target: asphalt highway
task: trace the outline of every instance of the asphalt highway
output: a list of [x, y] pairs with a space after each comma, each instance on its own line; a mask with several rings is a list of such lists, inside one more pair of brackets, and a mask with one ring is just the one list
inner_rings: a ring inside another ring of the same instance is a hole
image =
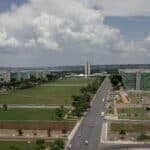
[[[101, 112], [104, 112], [105, 108], [105, 104], [106, 98], [111, 88], [111, 84], [109, 79], [107, 78], [105, 78], [105, 79], [97, 92], [97, 93], [90, 109], [86, 114], [79, 127], [75, 134], [70, 142], [71, 148], [65, 148], [68, 150], [95, 150], [99, 149], [100, 140], [101, 134], [101, 130], [103, 121], [103, 117], [101, 116]], [[104, 103], [103, 100], [103, 99], [105, 99]], [[84, 142], [87, 141], [88, 141], [88, 143]]]

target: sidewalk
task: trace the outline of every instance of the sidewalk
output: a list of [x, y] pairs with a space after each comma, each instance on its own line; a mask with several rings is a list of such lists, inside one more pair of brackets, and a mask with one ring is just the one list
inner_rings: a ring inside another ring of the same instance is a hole
[[[9, 104], [7, 105], [9, 110], [9, 108], [19, 108], [32, 109], [32, 108], [35, 109], [51, 109], [60, 108], [60, 106], [54, 105], [41, 105], [27, 104]], [[72, 106], [64, 106], [64, 108], [71, 109], [72, 109]], [[0, 105], [1, 109], [3, 106], [1, 103]]]

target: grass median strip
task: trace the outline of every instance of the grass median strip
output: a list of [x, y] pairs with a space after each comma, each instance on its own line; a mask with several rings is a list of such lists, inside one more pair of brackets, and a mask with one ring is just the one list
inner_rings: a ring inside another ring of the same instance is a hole
[[58, 116], [56, 114], [56, 109], [9, 109], [6, 111], [1, 110], [0, 113], [0, 118], [1, 122], [3, 120], [18, 120], [16, 121], [23, 120], [48, 120], [52, 121], [59, 120]]

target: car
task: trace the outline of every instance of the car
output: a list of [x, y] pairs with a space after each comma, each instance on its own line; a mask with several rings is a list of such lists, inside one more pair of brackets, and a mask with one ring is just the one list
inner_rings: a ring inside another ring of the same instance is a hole
[[70, 143], [68, 146], [68, 147], [70, 150], [72, 146], [71, 145]]
[[104, 112], [101, 112], [101, 116], [104, 117]]
[[85, 140], [85, 144], [88, 145], [88, 140]]
[[103, 97], [102, 101], [104, 102], [105, 100]]
[[87, 112], [84, 112], [83, 115], [86, 116], [87, 114]]
[[82, 137], [81, 132], [79, 135], [78, 133], [78, 137]]
[[87, 111], [88, 112], [92, 109], [88, 108]]

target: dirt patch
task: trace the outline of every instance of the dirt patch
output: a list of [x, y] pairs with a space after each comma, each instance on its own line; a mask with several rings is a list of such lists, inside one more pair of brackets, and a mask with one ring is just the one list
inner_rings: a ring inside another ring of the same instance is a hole
[[117, 140], [130, 141], [134, 142], [141, 141], [145, 141], [149, 142], [150, 140], [149, 135], [150, 137], [150, 124], [138, 124], [116, 123], [112, 123], [111, 122], [110, 127], [108, 134], [108, 140], [111, 141], [119, 141]]
[[39, 121], [0, 121], [0, 129], [17, 129], [32, 130], [44, 130], [51, 129], [57, 131], [61, 130], [65, 128], [69, 131], [71, 131], [72, 130], [76, 123], [75, 121], [41, 121], [43, 122]]

